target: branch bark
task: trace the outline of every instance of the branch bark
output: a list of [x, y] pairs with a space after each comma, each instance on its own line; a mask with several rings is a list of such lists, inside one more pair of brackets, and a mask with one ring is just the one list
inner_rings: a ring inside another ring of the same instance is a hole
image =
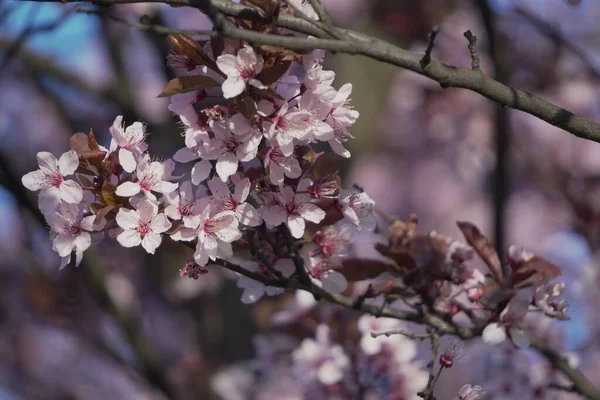
[[[307, 50], [320, 49], [364, 56], [415, 72], [436, 81], [444, 88], [461, 88], [473, 91], [497, 103], [501, 106], [519, 110], [541, 119], [578, 137], [600, 143], [600, 123], [578, 116], [567, 110], [532, 94], [507, 86], [485, 75], [478, 70], [464, 69], [449, 66], [432, 59], [424, 69], [420, 64], [423, 54], [408, 51], [385, 41], [350, 30], [336, 29], [344, 36], [343, 40], [323, 39], [331, 36], [327, 32], [308, 21], [286, 14], [279, 15], [276, 22], [278, 26], [317, 37], [314, 38], [288, 37], [243, 30], [224, 23], [224, 15], [243, 19], [264, 21], [266, 17], [261, 10], [226, 0], [91, 0], [90, 3], [107, 6], [111, 5], [144, 2], [162, 3], [177, 6], [191, 6], [206, 12], [213, 21], [218, 31], [224, 36], [245, 41], [258, 45], [262, 44], [282, 47], [294, 50]], [[32, 0], [44, 2], [57, 2], [57, 0]], [[75, 0], [62, 0], [63, 3], [78, 2]]]

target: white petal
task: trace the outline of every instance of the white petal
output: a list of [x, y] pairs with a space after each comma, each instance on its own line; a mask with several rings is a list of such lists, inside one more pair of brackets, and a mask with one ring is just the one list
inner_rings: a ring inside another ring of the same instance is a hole
[[37, 157], [38, 164], [43, 172], [54, 172], [58, 170], [58, 166], [56, 157], [52, 153], [46, 152], [38, 152], [36, 157]]
[[170, 236], [173, 240], [180, 241], [191, 241], [195, 239], [197, 235], [197, 231], [195, 229], [181, 228], [179, 230], [171, 235]]
[[132, 230], [126, 230], [117, 236], [117, 241], [124, 247], [133, 247], [138, 246], [141, 242], [141, 237], [136, 231]]
[[222, 180], [216, 177], [208, 181], [207, 183], [212, 195], [220, 197], [225, 197], [229, 198], [230, 194], [229, 188], [227, 186]]
[[240, 223], [247, 226], [252, 226], [252, 227], [260, 225], [263, 222], [258, 212], [251, 204], [247, 203], [243, 203], [237, 206], [236, 215]]
[[343, 371], [336, 366], [332, 361], [326, 361], [318, 370], [317, 374], [319, 379], [323, 384], [327, 385], [331, 385], [336, 383], [340, 381], [343, 377]]
[[43, 189], [40, 193], [38, 199], [38, 205], [42, 213], [46, 215], [54, 211], [60, 202], [60, 193], [58, 189], [54, 187], [48, 187], [50, 188]]
[[226, 55], [221, 55], [217, 58], [216, 63], [219, 69], [223, 72], [228, 76], [234, 76], [239, 75], [237, 57], [233, 55], [229, 54], [224, 54]]
[[141, 221], [147, 222], [151, 222], [153, 218], [158, 212], [158, 207], [156, 203], [145, 199], [140, 201], [137, 207], [137, 213]]
[[323, 289], [329, 292], [334, 293], [340, 293], [346, 290], [348, 284], [346, 278], [340, 273], [336, 271], [330, 271], [325, 274], [321, 280]]
[[115, 219], [119, 227], [130, 230], [138, 228], [140, 221], [140, 216], [138, 212], [124, 208], [120, 208], [115, 218]]
[[166, 215], [161, 213], [161, 214], [156, 215], [152, 220], [151, 225], [152, 231], [156, 233], [162, 233], [166, 231], [171, 228], [172, 224], [171, 223], [167, 218]]
[[287, 217], [286, 211], [279, 205], [271, 205], [264, 208], [263, 217], [266, 224], [271, 227], [275, 227], [286, 221]]
[[235, 77], [230, 77], [223, 82], [222, 87], [223, 94], [224, 98], [229, 99], [233, 98], [243, 93], [246, 87], [244, 80], [237, 76]]
[[334, 139], [333, 139], [328, 141], [333, 151], [339, 155], [345, 158], [351, 158], [351, 154], [338, 140]]
[[67, 152], [62, 155], [58, 161], [58, 168], [62, 175], [65, 176], [72, 175], [76, 170], [79, 164], [79, 160], [76, 152], [72, 150]]
[[153, 254], [155, 253], [156, 248], [160, 246], [162, 239], [161, 235], [157, 233], [151, 232], [150, 232], [143, 238], [141, 242], [142, 246], [148, 253]]
[[141, 189], [139, 184], [138, 183], [130, 182], [125, 182], [121, 184], [116, 188], [115, 194], [122, 197], [131, 197], [139, 193]]
[[305, 222], [303, 218], [299, 216], [292, 215], [287, 218], [286, 225], [288, 226], [293, 237], [298, 239], [302, 237], [304, 233], [305, 227]]
[[181, 163], [185, 163], [190, 162], [199, 158], [198, 154], [190, 149], [186, 147], [186, 148], [179, 149], [174, 155], [173, 158], [176, 162]]
[[35, 191], [46, 188], [51, 186], [46, 178], [46, 174], [41, 170], [37, 170], [28, 173], [22, 177], [22, 183], [28, 190]]
[[212, 164], [207, 160], [202, 160], [197, 162], [192, 169], [191, 174], [191, 180], [194, 185], [198, 185], [209, 177], [210, 173], [212, 169]]
[[309, 221], [314, 223], [318, 223], [322, 221], [325, 217], [326, 213], [322, 209], [315, 205], [310, 203], [305, 203], [300, 206], [299, 213], [301, 217]]
[[292, 259], [288, 258], [279, 258], [274, 265], [275, 269], [281, 272], [284, 277], [288, 277], [292, 275], [292, 274], [295, 270], [295, 266]]
[[482, 333], [482, 337], [484, 341], [489, 344], [498, 344], [502, 342], [506, 339], [506, 332], [504, 328], [499, 326], [498, 323], [489, 323], [484, 329]]
[[235, 155], [231, 153], [228, 153], [218, 158], [216, 165], [216, 169], [217, 173], [223, 182], [226, 182], [228, 178], [236, 172], [238, 168], [238, 160]]
[[54, 239], [53, 244], [53, 248], [61, 257], [65, 257], [69, 255], [73, 249], [74, 245], [74, 238], [70, 236], [64, 235], [59, 235]]
[[171, 182], [164, 181], [160, 181], [152, 186], [151, 190], [156, 192], [165, 194], [174, 192], [177, 188], [179, 184]]
[[75, 238], [74, 243], [74, 248], [78, 251], [82, 252], [89, 248], [91, 244], [91, 235], [87, 232], [82, 232]]
[[60, 195], [61, 199], [68, 203], [77, 204], [81, 202], [83, 198], [83, 193], [82, 189], [79, 184], [72, 180], [67, 180], [62, 182], [59, 188]]
[[510, 329], [511, 338], [513, 342], [517, 347], [522, 348], [526, 348], [530, 346], [530, 342], [527, 335], [525, 331], [518, 329], [514, 328]]
[[123, 170], [130, 173], [134, 171], [136, 167], [136, 162], [132, 152], [129, 150], [122, 148], [121, 148], [118, 153], [119, 157], [119, 162], [123, 168]]
[[265, 291], [264, 285], [255, 285], [257, 286], [250, 287], [245, 289], [242, 295], [241, 300], [244, 304], [250, 304], [254, 303], [260, 299], [264, 295]]
[[247, 198], [249, 194], [251, 185], [249, 179], [245, 178], [235, 183], [234, 196], [235, 199], [240, 203], [244, 202]]

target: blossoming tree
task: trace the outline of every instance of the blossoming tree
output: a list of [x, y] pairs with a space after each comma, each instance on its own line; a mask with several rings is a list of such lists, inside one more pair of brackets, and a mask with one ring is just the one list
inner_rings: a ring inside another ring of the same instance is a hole
[[[205, 11], [213, 21], [215, 29], [198, 38], [177, 31], [167, 36], [171, 46], [167, 64], [179, 74], [167, 84], [160, 96], [171, 98], [169, 108], [179, 119], [183, 144], [170, 160], [158, 160], [147, 146], [145, 124], [118, 116], [109, 130], [112, 140], [107, 148], [97, 143], [94, 132], [74, 134], [70, 141], [71, 149], [58, 158], [44, 151], [37, 154], [39, 169], [22, 177], [25, 188], [39, 192], [39, 206], [49, 226], [54, 249], [61, 258], [60, 268], [79, 265], [94, 238], [110, 237], [126, 248], [140, 246], [151, 255], [168, 239], [194, 251], [180, 275], [194, 278], [220, 267], [235, 272], [242, 303], [253, 303], [264, 297], [294, 291], [291, 304], [273, 317], [284, 331], [312, 310], [319, 301], [334, 305], [298, 344], [283, 340], [257, 344], [258, 356], [252, 366], [252, 387], [256, 398], [360, 398], [377, 399], [448, 398], [476, 400], [486, 396], [480, 382], [465, 382], [458, 393], [435, 393], [438, 378], [461, 358], [462, 342], [481, 336], [488, 347], [507, 341], [513, 350], [532, 346], [548, 359], [557, 373], [551, 384], [599, 400], [600, 393], [576, 367], [577, 363], [547, 346], [524, 323], [526, 314], [561, 320], [568, 318], [560, 267], [517, 246], [497, 250], [472, 222], [456, 222], [464, 237], [457, 240], [432, 231], [420, 233], [417, 216], [377, 219], [376, 203], [358, 186], [342, 180], [332, 159], [351, 157], [344, 144], [353, 138], [350, 132], [360, 113], [351, 106], [352, 83], [336, 83], [334, 72], [323, 68], [324, 49], [362, 54], [415, 71], [444, 85], [472, 89], [506, 106], [521, 109], [577, 135], [597, 140], [600, 136], [599, 125], [575, 116], [565, 121], [553, 115], [559, 107], [516, 91], [515, 100], [506, 96], [511, 89], [481, 74], [473, 35], [467, 35], [473, 63], [471, 70], [453, 69], [431, 59], [436, 34], [433, 30], [426, 53], [419, 56], [334, 26], [320, 2], [257, 0], [241, 2], [207, 1], [182, 2]], [[371, 240], [373, 255], [367, 258], [354, 251], [358, 241]], [[431, 357], [427, 364], [417, 359], [418, 341], [427, 341]], [[202, 108], [203, 99], [220, 98], [217, 105]], [[349, 310], [342, 318], [331, 317], [341, 309]]]

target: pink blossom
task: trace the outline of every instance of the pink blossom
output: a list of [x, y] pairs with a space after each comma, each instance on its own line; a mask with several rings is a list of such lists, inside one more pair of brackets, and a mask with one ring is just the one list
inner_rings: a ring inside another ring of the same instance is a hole
[[165, 214], [158, 212], [158, 204], [147, 199], [142, 199], [137, 206], [136, 210], [120, 208], [116, 216], [116, 222], [124, 231], [117, 237], [117, 241], [124, 247], [134, 247], [140, 245], [149, 253], [154, 254], [155, 250], [161, 243], [162, 239], [161, 234], [167, 231], [172, 225]]
[[325, 325], [319, 325], [316, 330], [316, 335], [315, 339], [307, 338], [303, 340], [299, 348], [292, 353], [292, 357], [294, 364], [294, 370], [298, 378], [305, 384], [309, 384], [315, 381], [319, 382], [324, 385], [331, 385], [340, 382], [344, 377], [350, 366], [350, 360], [340, 345], [331, 343], [329, 336], [330, 334], [329, 327]]
[[[214, 150], [210, 147], [210, 143], [204, 143], [192, 148], [186, 147], [178, 150], [173, 157], [174, 160], [179, 163], [187, 163], [199, 159], [201, 161], [196, 162], [192, 168], [190, 177], [193, 184], [198, 185], [209, 177], [212, 170], [212, 165], [208, 159], [214, 157]], [[237, 163], [236, 168], [237, 170]]]
[[241, 224], [249, 226], [257, 226], [261, 224], [262, 220], [256, 208], [246, 201], [250, 192], [251, 185], [249, 179], [245, 178], [237, 181], [234, 186], [234, 192], [232, 195], [226, 184], [219, 179], [214, 178], [207, 182], [212, 194], [212, 202], [216, 210], [225, 211], [230, 211], [235, 213], [236, 217]]
[[[217, 129], [217, 125], [215, 125], [215, 137], [211, 143], [214, 150], [217, 154], [216, 171], [220, 178], [224, 182], [237, 171], [239, 162], [248, 162], [255, 158], [262, 138], [260, 134], [255, 134], [250, 128], [246, 121], [246, 125], [235, 124], [231, 124], [229, 129]], [[229, 121], [233, 121], [233, 116]]]
[[53, 250], [57, 252], [62, 259], [60, 269], [64, 268], [71, 258], [71, 252], [76, 251], [77, 266], [81, 260], [81, 256], [86, 249], [91, 245], [91, 239], [90, 232], [93, 232], [94, 215], [84, 216], [83, 209], [74, 204], [62, 203], [54, 212], [46, 216], [47, 221], [51, 229], [50, 237], [53, 238]]
[[[260, 282], [242, 275], [241, 275], [237, 282], [237, 286], [243, 290], [241, 301], [246, 304], [254, 303], [260, 299], [265, 294], [269, 296], [274, 296], [283, 293], [284, 289], [279, 287], [267, 286]], [[273, 268], [281, 273], [283, 277], [287, 278], [292, 275], [295, 269], [294, 265], [291, 259], [287, 258], [280, 258], [273, 264]], [[256, 262], [251, 261], [240, 264], [242, 267], [252, 272], [256, 272], [270, 279], [277, 279], [276, 275], [269, 271], [267, 267]]]
[[171, 236], [175, 240], [189, 241], [197, 239], [196, 249], [194, 255], [194, 259], [198, 265], [203, 266], [207, 264], [209, 259], [214, 261], [217, 257], [222, 258], [230, 258], [233, 254], [231, 243], [241, 238], [242, 235], [238, 228], [238, 221], [234, 212], [230, 211], [225, 211], [217, 212], [217, 209], [208, 201], [201, 213], [198, 226], [192, 228], [182, 228]]
[[[287, 186], [281, 189], [281, 192], [277, 193], [273, 202], [264, 207], [263, 218], [266, 224], [271, 227], [275, 227], [283, 223], [287, 225], [294, 238], [302, 238], [305, 228], [305, 220], [315, 223], [319, 223], [325, 216], [325, 212], [317, 206], [311, 203], [310, 195], [303, 193], [295, 193], [291, 187]], [[305, 191], [307, 187], [312, 183], [308, 180], [302, 180], [297, 187], [298, 192]]]
[[454, 397], [453, 400], [476, 400], [483, 399], [486, 393], [484, 389], [481, 386], [477, 385], [466, 384], [459, 390], [458, 397]]
[[294, 148], [294, 140], [299, 141], [307, 140], [311, 131], [311, 127], [306, 120], [310, 120], [310, 114], [305, 111], [299, 111], [295, 108], [289, 109], [288, 103], [284, 103], [272, 119], [267, 132], [267, 136], [268, 140], [277, 144], [284, 155], [289, 156], [293, 154]]
[[342, 207], [342, 212], [345, 218], [360, 229], [364, 228], [372, 231], [376, 225], [376, 220], [373, 214], [375, 203], [366, 193], [355, 189], [351, 190], [342, 190], [340, 192], [339, 202]]
[[294, 179], [299, 177], [302, 173], [298, 160], [293, 155], [285, 156], [281, 150], [275, 146], [271, 146], [267, 152], [265, 158], [265, 167], [269, 168], [269, 177], [271, 182], [276, 185], [282, 185], [284, 181], [284, 176]]
[[181, 220], [186, 227], [192, 228], [197, 226], [200, 222], [200, 214], [204, 207], [198, 200], [202, 195], [206, 188], [200, 187], [195, 194], [192, 185], [190, 181], [186, 181], [181, 184], [178, 191], [174, 191], [164, 195], [167, 205], [164, 212], [170, 218], [174, 220]]
[[30, 172], [22, 177], [22, 184], [28, 189], [32, 191], [41, 190], [38, 201], [40, 210], [45, 214], [52, 212], [59, 204], [61, 200], [71, 204], [77, 204], [81, 202], [83, 197], [83, 192], [79, 184], [72, 180], [65, 179], [65, 177], [74, 174], [79, 164], [77, 153], [71, 150], [65, 153], [57, 160], [55, 156], [48, 152], [38, 152], [37, 159], [40, 169]]
[[548, 316], [564, 320], [569, 319], [566, 314], [567, 308], [567, 303], [565, 299], [558, 300], [559, 297], [563, 295], [565, 288], [565, 282], [557, 282], [555, 283], [550, 283], [538, 285], [534, 288], [534, 304], [542, 310]]
[[226, 54], [217, 57], [216, 63], [220, 70], [226, 74], [227, 78], [222, 85], [223, 94], [226, 99], [234, 98], [244, 92], [246, 88], [246, 84], [262, 89], [267, 88], [258, 80], [254, 78], [262, 71], [263, 65], [263, 60], [261, 56], [256, 54], [251, 46], [246, 45], [238, 51], [237, 56]]
[[303, 57], [303, 62], [306, 73], [303, 83], [306, 89], [310, 91], [321, 101], [328, 104], [332, 104], [337, 94], [336, 90], [331, 86], [335, 78], [335, 71], [324, 71], [322, 67], [320, 58], [315, 58], [313, 54], [318, 54], [318, 51]]
[[484, 329], [482, 333], [482, 337], [485, 342], [491, 344], [497, 344], [503, 342], [507, 338], [506, 330], [510, 332], [513, 343], [519, 347], [528, 347], [530, 343], [528, 338], [525, 332], [522, 328], [522, 324], [526, 313], [531, 302], [531, 292], [527, 289], [523, 289], [516, 294], [509, 302], [500, 315], [499, 321], [488, 324]]
[[312, 135], [317, 141], [327, 141], [334, 138], [334, 129], [325, 120], [332, 110], [332, 106], [322, 101], [311, 91], [306, 91], [301, 97], [298, 103], [298, 107], [299, 111], [308, 113], [306, 120], [310, 127]]
[[300, 253], [304, 260], [304, 265], [313, 283], [327, 291], [333, 293], [340, 293], [347, 289], [348, 283], [344, 275], [334, 269], [339, 266], [331, 263], [329, 258], [325, 257], [324, 255], [317, 246], [313, 244], [309, 244], [301, 249]]
[[143, 157], [143, 153], [147, 150], [147, 145], [144, 141], [146, 137], [144, 125], [140, 122], [136, 122], [124, 129], [122, 116], [117, 116], [113, 124], [109, 129], [112, 138], [110, 146], [110, 153], [118, 151], [119, 162], [126, 172], [134, 172], [138, 161]]
[[121, 183], [116, 190], [116, 195], [124, 197], [129, 197], [134, 196], [141, 192], [148, 198], [155, 200], [156, 198], [152, 191], [164, 194], [173, 192], [177, 188], [177, 184], [165, 180], [165, 168], [163, 164], [157, 161], [151, 162], [147, 156], [138, 163], [135, 174], [137, 179], [134, 183], [130, 181]]
[[334, 137], [328, 141], [333, 151], [346, 158], [350, 158], [350, 152], [342, 144], [354, 137], [350, 133], [347, 128], [355, 122], [359, 115], [358, 111], [351, 109], [348, 104], [349, 100], [348, 98], [352, 89], [352, 84], [345, 84], [340, 89], [332, 102], [333, 108], [326, 121], [334, 130]]

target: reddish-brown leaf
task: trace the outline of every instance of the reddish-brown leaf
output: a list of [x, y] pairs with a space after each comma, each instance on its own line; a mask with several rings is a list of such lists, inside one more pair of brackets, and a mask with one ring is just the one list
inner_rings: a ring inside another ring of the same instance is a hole
[[198, 42], [187, 36], [182, 34], [171, 34], [166, 37], [173, 47], [174, 51], [192, 60], [200, 65], [205, 65], [223, 76], [225, 75], [218, 69], [214, 60], [212, 59], [204, 52], [202, 43]]
[[536, 284], [537, 283], [543, 281], [547, 282], [559, 276], [562, 272], [559, 267], [540, 257], [534, 256], [533, 258], [512, 268], [511, 287], [516, 288], [520, 288]]
[[72, 135], [69, 141], [70, 148], [75, 151], [81, 160], [88, 160], [91, 165], [99, 166], [105, 158], [106, 152], [101, 150], [95, 138], [95, 135], [91, 129], [88, 135], [81, 132]]
[[503, 277], [501, 260], [499, 258], [496, 250], [494, 246], [479, 230], [476, 226], [469, 222], [465, 222], [457, 221], [457, 225], [462, 232], [468, 242], [475, 250], [481, 258], [488, 266], [494, 278], [499, 284], [503, 284], [504, 280]]
[[389, 267], [389, 263], [380, 260], [368, 259], [351, 258], [343, 260], [342, 266], [339, 270], [346, 278], [349, 282], [363, 281], [361, 280], [372, 279], [378, 276], [382, 273], [388, 271]]
[[162, 92], [156, 97], [165, 97], [198, 90], [220, 86], [220, 84], [207, 76], [199, 75], [194, 75], [190, 76], [184, 76], [173, 79], [168, 82]]
[[292, 60], [282, 60], [278, 57], [274, 57], [266, 60], [265, 65], [260, 73], [257, 77], [258, 80], [265, 85], [268, 86], [274, 83], [284, 75], [288, 70], [291, 64]]

